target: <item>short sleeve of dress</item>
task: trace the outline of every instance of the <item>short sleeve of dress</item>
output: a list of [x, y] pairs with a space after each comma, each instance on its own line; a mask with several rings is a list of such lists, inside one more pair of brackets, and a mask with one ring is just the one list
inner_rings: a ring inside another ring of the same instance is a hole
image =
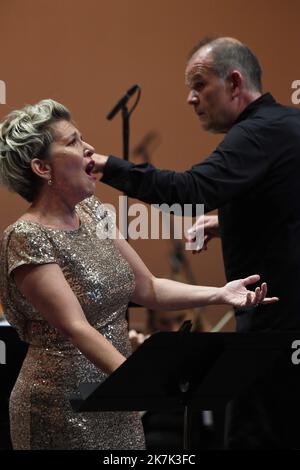
[[10, 275], [13, 270], [22, 265], [29, 264], [40, 264], [55, 263], [56, 261], [54, 248], [51, 240], [41, 226], [25, 221], [19, 221], [7, 235], [6, 246], [7, 274]]

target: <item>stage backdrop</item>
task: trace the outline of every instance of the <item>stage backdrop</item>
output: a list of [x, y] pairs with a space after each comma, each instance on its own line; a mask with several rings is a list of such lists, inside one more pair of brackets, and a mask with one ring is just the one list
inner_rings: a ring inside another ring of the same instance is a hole
[[[131, 158], [140, 161], [134, 150], [150, 134], [149, 154], [153, 163], [159, 167], [181, 171], [202, 160], [215, 148], [222, 136], [208, 134], [202, 130], [198, 120], [186, 103], [187, 92], [184, 82], [184, 72], [188, 51], [204, 36], [212, 34], [234, 36], [245, 42], [257, 53], [264, 71], [264, 90], [273, 92], [277, 99], [286, 104], [291, 104], [292, 82], [299, 79], [299, 23], [300, 4], [298, 0], [280, 1], [212, 0], [208, 2], [201, 0], [76, 0], [1, 0], [1, 18], [0, 119], [12, 109], [50, 97], [63, 103], [71, 110], [76, 123], [87, 141], [93, 144], [99, 153], [120, 155], [122, 150], [120, 115], [109, 123], [104, 117], [119, 97], [133, 84], [138, 83], [142, 89], [141, 100], [131, 119]], [[206, 253], [195, 256], [187, 252], [187, 258], [198, 284], [221, 285], [225, 282], [220, 244], [214, 240]], [[170, 240], [136, 240], [131, 242], [152, 272], [159, 276], [171, 276], [170, 257], [173, 247]], [[0, 230], [19, 217], [28, 205], [18, 197], [0, 188], [1, 207]], [[97, 187], [97, 195], [102, 201], [117, 204], [119, 193], [99, 183]], [[227, 309], [223, 307], [209, 307], [205, 311], [214, 325]], [[131, 317], [134, 324], [143, 318], [139, 309]], [[231, 329], [235, 326], [232, 321], [224, 328]]]

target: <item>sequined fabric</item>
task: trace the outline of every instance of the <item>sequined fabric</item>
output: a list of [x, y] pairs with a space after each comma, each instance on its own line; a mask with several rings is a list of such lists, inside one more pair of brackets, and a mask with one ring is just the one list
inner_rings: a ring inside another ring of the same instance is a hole
[[132, 412], [95, 412], [75, 413], [72, 409], [68, 399], [77, 389], [80, 382], [101, 382], [107, 376], [90, 362], [31, 306], [17, 288], [11, 274], [15, 268], [23, 264], [58, 263], [77, 297], [89, 322], [99, 331], [126, 357], [131, 353], [125, 316], [127, 304], [134, 287], [134, 276], [127, 262], [115, 247], [113, 241], [105, 236], [112, 226], [111, 216], [104, 207], [94, 196], [83, 201], [76, 207], [81, 223], [79, 229], [70, 231], [49, 228], [32, 222], [21, 220], [8, 227], [3, 234], [1, 254], [0, 291], [7, 319], [17, 330], [21, 339], [29, 344], [29, 349], [10, 399], [11, 435], [14, 449], [144, 449], [144, 436], [139, 414]]

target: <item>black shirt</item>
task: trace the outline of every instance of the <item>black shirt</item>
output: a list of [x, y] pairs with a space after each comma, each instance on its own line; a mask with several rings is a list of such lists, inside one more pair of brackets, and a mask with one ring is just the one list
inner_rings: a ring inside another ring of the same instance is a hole
[[269, 287], [268, 296], [278, 296], [281, 300], [275, 305], [253, 307], [237, 311], [237, 331], [249, 331], [274, 329], [287, 330], [300, 329], [300, 200], [299, 196], [300, 178], [300, 111], [295, 108], [283, 106], [276, 102], [270, 94], [265, 94], [250, 104], [241, 114], [224, 139], [206, 160], [183, 172], [160, 170], [148, 164], [135, 165], [113, 157], [109, 158], [101, 181], [127, 193], [130, 196], [151, 203], [205, 204], [205, 213], [218, 208], [222, 243], [226, 275], [228, 280], [238, 279], [253, 274], [260, 274], [262, 280], [267, 282]]

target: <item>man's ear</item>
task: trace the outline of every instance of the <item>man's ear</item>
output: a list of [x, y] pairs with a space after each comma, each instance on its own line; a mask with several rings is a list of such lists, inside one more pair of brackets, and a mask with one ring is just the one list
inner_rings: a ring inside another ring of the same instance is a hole
[[34, 173], [40, 177], [46, 180], [52, 179], [51, 178], [51, 167], [48, 161], [42, 160], [38, 158], [35, 158], [31, 160], [31, 168]]
[[227, 78], [228, 84], [230, 88], [230, 91], [232, 95], [232, 98], [234, 98], [240, 94], [244, 85], [245, 79], [239, 70], [233, 70]]

